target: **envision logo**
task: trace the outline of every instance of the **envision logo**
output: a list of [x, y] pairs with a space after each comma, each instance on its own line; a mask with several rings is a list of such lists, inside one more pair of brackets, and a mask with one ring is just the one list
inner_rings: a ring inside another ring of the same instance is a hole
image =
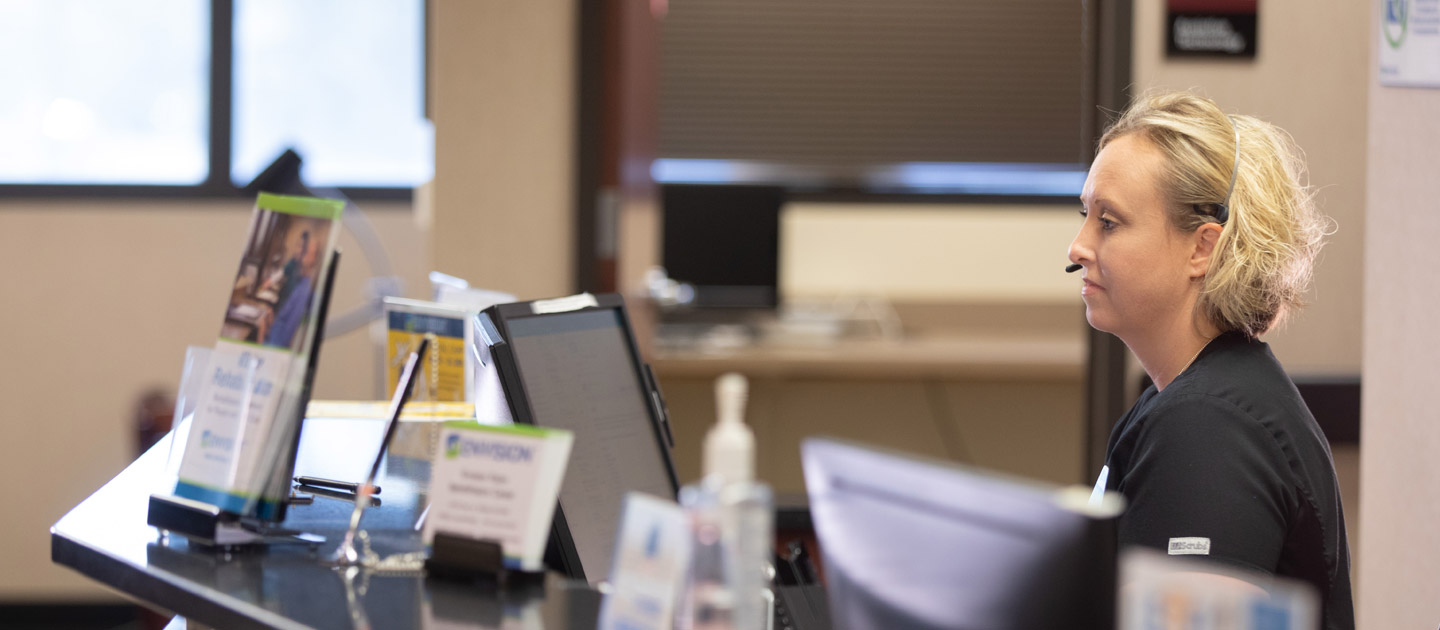
[[213, 434], [208, 428], [201, 433], [200, 446], [203, 448], [222, 448], [226, 450], [232, 450], [234, 442], [233, 439]]
[[1408, 28], [1409, 0], [1384, 0], [1384, 17], [1382, 23], [1382, 31], [1388, 44], [1394, 49], [1398, 49], [1404, 41]]
[[480, 457], [505, 462], [526, 462], [531, 460], [533, 456], [533, 448], [525, 446], [515, 445], [485, 440], [468, 439], [459, 435], [451, 435], [446, 442], [446, 457], [452, 459], [463, 456], [468, 458], [473, 457]]

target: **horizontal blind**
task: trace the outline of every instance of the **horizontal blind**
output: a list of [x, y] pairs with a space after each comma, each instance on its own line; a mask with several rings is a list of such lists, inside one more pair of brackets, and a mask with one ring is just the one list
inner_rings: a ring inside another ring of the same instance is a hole
[[1072, 0], [672, 0], [661, 24], [660, 153], [662, 158], [743, 160], [848, 168], [905, 162], [1078, 162], [1082, 160], [1082, 81], [1085, 56], [1082, 41], [1082, 3]]

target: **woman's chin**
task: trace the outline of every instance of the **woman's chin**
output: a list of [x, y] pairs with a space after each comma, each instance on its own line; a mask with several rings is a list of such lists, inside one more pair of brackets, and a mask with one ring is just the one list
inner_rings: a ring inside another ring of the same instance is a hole
[[1113, 324], [1108, 317], [1092, 308], [1087, 305], [1086, 312], [1086, 317], [1087, 321], [1091, 327], [1102, 332], [1114, 333]]

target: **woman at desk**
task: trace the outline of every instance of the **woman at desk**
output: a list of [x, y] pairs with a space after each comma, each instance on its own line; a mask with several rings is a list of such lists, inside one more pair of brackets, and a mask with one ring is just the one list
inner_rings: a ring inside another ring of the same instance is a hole
[[1248, 116], [1227, 116], [1214, 102], [1185, 92], [1140, 97], [1104, 135], [1081, 194], [1083, 224], [1068, 252], [1072, 270], [1084, 269], [1082, 294], [1089, 323], [1122, 339], [1154, 382], [1113, 428], [1099, 484], [1125, 495], [1130, 505], [1119, 521], [1119, 544], [1157, 548], [1173, 555], [1195, 555], [1246, 569], [1308, 581], [1320, 592], [1323, 628], [1354, 628], [1348, 549], [1338, 488], [1328, 444], [1295, 387], [1261, 337], [1299, 305], [1327, 227], [1303, 181], [1303, 160], [1287, 134], [1273, 125]]

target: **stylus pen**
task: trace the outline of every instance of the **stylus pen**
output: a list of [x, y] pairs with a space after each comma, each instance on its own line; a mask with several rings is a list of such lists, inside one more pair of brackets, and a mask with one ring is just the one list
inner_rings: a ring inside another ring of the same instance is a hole
[[345, 537], [336, 552], [335, 560], [339, 563], [353, 565], [360, 561], [359, 555], [355, 548], [354, 543], [363, 511], [371, 498], [374, 482], [398, 423], [401, 412], [407, 401], [417, 373], [420, 360], [424, 355], [429, 345], [429, 339], [423, 337], [418, 347], [408, 358], [392, 398], [391, 405], [382, 439], [374, 461], [364, 484], [360, 486], [355, 494], [355, 503]]
[[[294, 478], [295, 483], [307, 486], [325, 488], [344, 491], [352, 493], [357, 493], [361, 484], [354, 482], [350, 482], [307, 476], [299, 476]], [[371, 491], [372, 496], [381, 494], [381, 488], [378, 486], [372, 486]]]
[[409, 398], [412, 387], [417, 375], [419, 363], [426, 353], [430, 339], [422, 338], [418, 348], [409, 357], [396, 391], [393, 396], [382, 440], [371, 468], [363, 486], [367, 494], [378, 494], [374, 481], [382, 464], [390, 443], [399, 425], [399, 418], [403, 409]]
[[[313, 500], [313, 496], [318, 496], [353, 503], [356, 498], [356, 494], [328, 489], [327, 488], [304, 486], [296, 486], [295, 489], [300, 492], [304, 492], [310, 494], [305, 498]], [[381, 499], [372, 495], [369, 499], [369, 507], [377, 507], [381, 506]]]

